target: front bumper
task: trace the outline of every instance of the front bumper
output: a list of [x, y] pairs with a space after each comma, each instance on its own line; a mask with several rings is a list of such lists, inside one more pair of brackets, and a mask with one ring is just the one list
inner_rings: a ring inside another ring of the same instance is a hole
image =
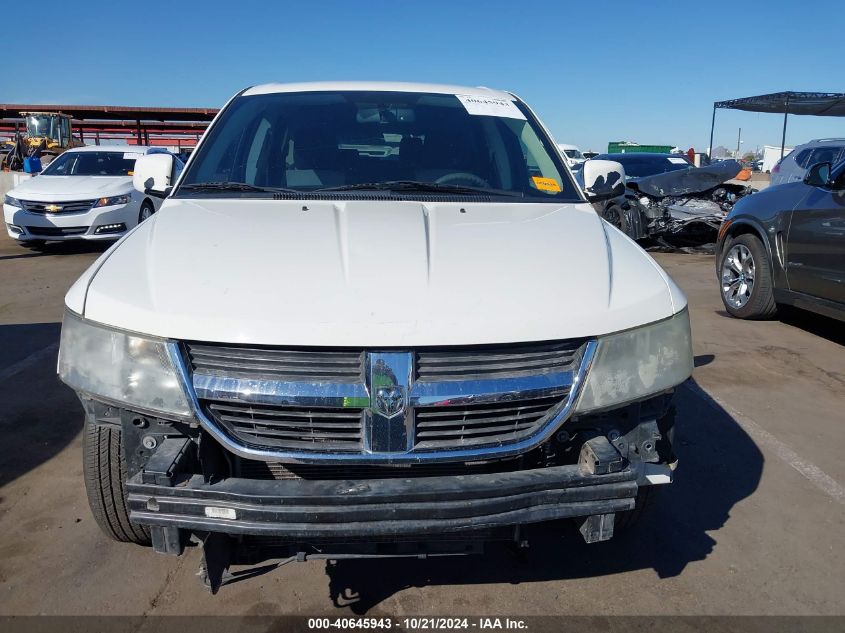
[[638, 471], [629, 465], [618, 471], [600, 475], [587, 473], [578, 464], [502, 473], [459, 476], [344, 481], [310, 480], [267, 481], [232, 478], [209, 484], [199, 474], [156, 483], [142, 470], [127, 483], [130, 520], [145, 525], [222, 533], [279, 536], [294, 539], [422, 535], [456, 533], [565, 518], [603, 515], [633, 509], [637, 492]]
[[[77, 240], [113, 240], [118, 238], [137, 223], [139, 209], [134, 200], [127, 204], [93, 208], [83, 213], [39, 214], [6, 204], [3, 205], [5, 226], [8, 236], [19, 241], [44, 240], [54, 241]], [[119, 232], [97, 233], [99, 226], [122, 224], [125, 228]]]

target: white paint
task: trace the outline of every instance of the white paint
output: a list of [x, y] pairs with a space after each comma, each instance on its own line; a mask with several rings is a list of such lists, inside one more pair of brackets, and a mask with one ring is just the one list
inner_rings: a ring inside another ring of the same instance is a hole
[[0, 371], [0, 384], [18, 374], [26, 370], [54, 354], [58, 351], [59, 342], [55, 342], [31, 354], [23, 359]]
[[715, 409], [714, 402], [731, 415], [736, 422], [759, 444], [768, 448], [780, 459], [797, 471], [820, 490], [841, 504], [845, 504], [845, 488], [813, 463], [806, 460], [788, 446], [747, 416], [734, 409], [719, 399], [710, 395], [695, 383], [686, 382], [685, 385], [694, 393], [700, 397], [710, 406]]
[[[159, 213], [139, 227], [115, 249], [89, 282], [84, 317], [123, 329], [178, 339], [281, 345], [348, 346], [407, 346], [478, 344], [563, 339], [612, 333], [666, 318], [682, 309], [654, 261], [632, 241], [611, 231], [607, 241], [601, 220], [589, 204], [535, 203], [422, 203], [407, 201], [308, 201], [308, 211], [302, 212], [302, 202], [230, 198], [201, 200], [167, 199]], [[81, 304], [77, 286], [71, 296], [74, 306]]]
[[244, 91], [243, 96], [247, 96], [279, 93], [329, 91], [368, 91], [391, 92], [414, 92], [435, 94], [470, 95], [489, 97], [505, 100], [511, 100], [515, 98], [511, 93], [484, 87], [472, 87], [438, 84], [398, 82], [371, 82], [337, 81], [334, 82], [271, 83], [255, 86]]
[[668, 466], [659, 464], [645, 463], [644, 466], [644, 474], [649, 485], [660, 485], [672, 483], [673, 477], [672, 469]]

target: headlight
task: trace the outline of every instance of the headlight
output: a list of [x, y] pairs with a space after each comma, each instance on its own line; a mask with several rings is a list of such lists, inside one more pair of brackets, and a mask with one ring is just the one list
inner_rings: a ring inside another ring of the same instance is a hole
[[58, 367], [59, 377], [73, 389], [129, 408], [182, 417], [190, 417], [191, 410], [176, 369], [168, 353], [166, 341], [113, 329], [92, 323], [71, 312], [66, 311], [61, 333]]
[[19, 208], [23, 208], [21, 202], [15, 198], [5, 194], [4, 199], [4, 204]]
[[680, 384], [692, 374], [693, 359], [688, 311], [686, 309], [668, 319], [631, 330], [598, 338], [598, 347], [575, 410], [579, 413], [608, 408], [648, 397]]
[[95, 202], [93, 206], [94, 208], [99, 207], [109, 206], [124, 205], [129, 203], [130, 199], [130, 195], [123, 195], [108, 197], [104, 197], [99, 199]]

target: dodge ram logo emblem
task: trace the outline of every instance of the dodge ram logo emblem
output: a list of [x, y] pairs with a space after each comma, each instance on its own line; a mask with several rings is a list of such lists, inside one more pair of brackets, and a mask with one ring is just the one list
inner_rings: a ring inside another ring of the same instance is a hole
[[375, 410], [382, 415], [389, 418], [393, 417], [401, 413], [404, 409], [405, 394], [404, 389], [400, 386], [385, 386], [377, 388], [375, 396]]

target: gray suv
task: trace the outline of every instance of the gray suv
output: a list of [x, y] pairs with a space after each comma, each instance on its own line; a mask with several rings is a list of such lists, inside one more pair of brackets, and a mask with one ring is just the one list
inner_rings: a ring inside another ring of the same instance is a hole
[[845, 138], [826, 138], [813, 140], [805, 144], [798, 146], [776, 164], [771, 173], [771, 185], [802, 181], [810, 166], [820, 163], [830, 163], [834, 164], [845, 157]]
[[716, 260], [722, 299], [728, 313], [738, 318], [755, 319], [773, 317], [780, 305], [793, 305], [845, 321], [845, 159], [836, 165], [826, 162], [812, 165], [802, 180], [768, 188], [739, 200], [721, 224], [716, 251]]

